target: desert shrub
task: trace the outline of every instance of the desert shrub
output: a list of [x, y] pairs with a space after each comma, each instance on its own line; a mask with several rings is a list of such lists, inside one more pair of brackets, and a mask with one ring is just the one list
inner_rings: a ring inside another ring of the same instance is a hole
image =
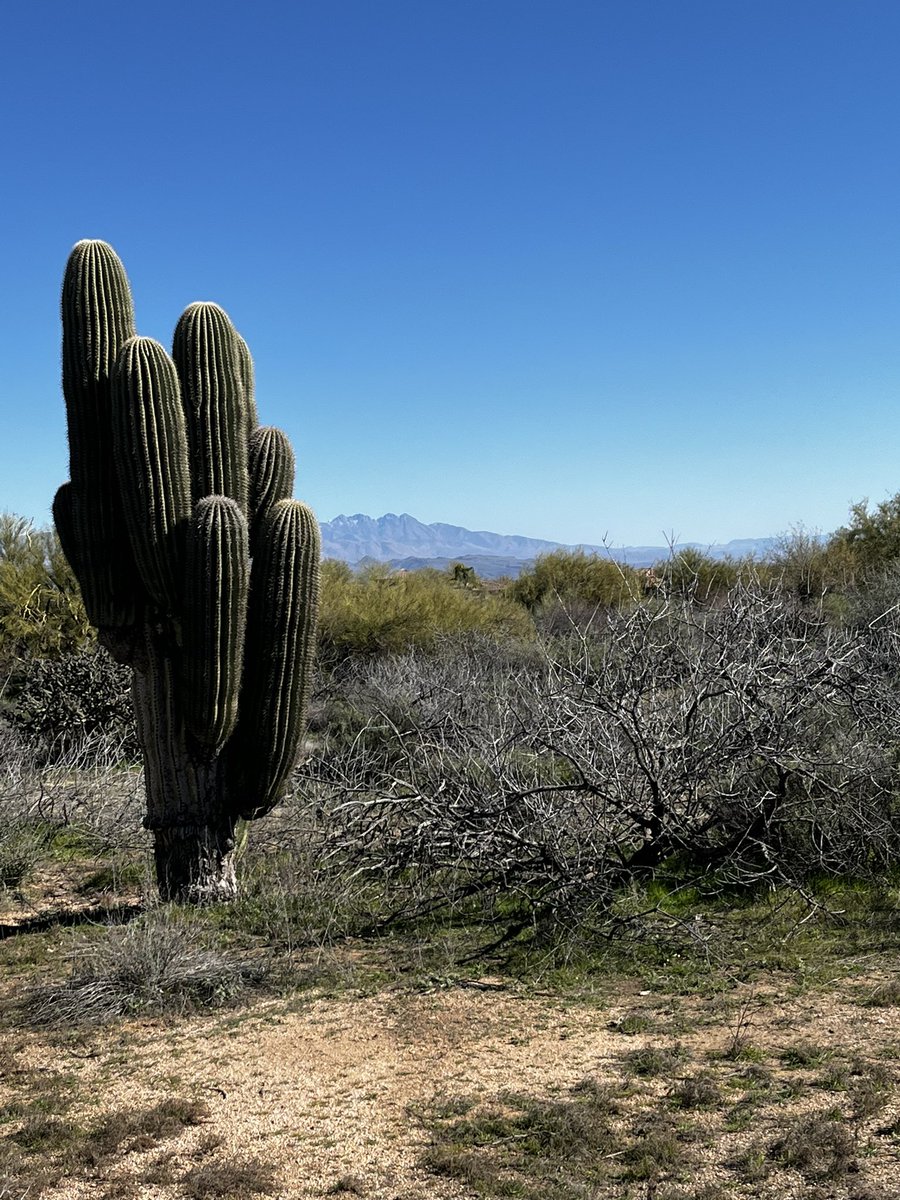
[[303, 767], [304, 785], [331, 800], [333, 856], [353, 871], [397, 883], [399, 912], [427, 911], [479, 899], [490, 919], [524, 929], [563, 925], [584, 930], [623, 911], [621, 900], [635, 880], [702, 881], [705, 893], [812, 880], [823, 874], [884, 875], [900, 853], [895, 732], [900, 631], [876, 653], [868, 632], [837, 626], [777, 591], [736, 586], [714, 606], [699, 606], [683, 596], [607, 611], [585, 632], [537, 648], [543, 659], [515, 670], [446, 644], [441, 655], [414, 650], [366, 665], [336, 681], [332, 712], [343, 703], [354, 722]]
[[673, 552], [669, 559], [656, 565], [654, 571], [665, 592], [678, 594], [700, 602], [707, 602], [721, 596], [737, 583], [744, 565], [728, 557], [716, 559], [694, 547], [687, 546]]
[[546, 661], [538, 644], [511, 638], [500, 638], [477, 632], [437, 636], [426, 650], [413, 646], [398, 654], [347, 660], [337, 672], [319, 674], [319, 687], [313, 701], [311, 729], [322, 738], [323, 754], [354, 744], [404, 754], [402, 740], [430, 722], [442, 720], [449, 712], [460, 721], [487, 726], [495, 717], [497, 695], [539, 677]]
[[868, 607], [874, 611], [887, 584], [889, 591], [900, 562], [900, 492], [871, 509], [865, 499], [851, 506], [848, 524], [827, 537], [798, 528], [783, 536], [768, 562], [768, 567], [774, 579], [787, 590], [804, 599], [819, 598], [827, 594], [850, 595], [855, 605], [871, 589], [873, 595]]
[[77, 583], [62, 552], [54, 531], [36, 529], [28, 520], [6, 513], [0, 515], [0, 655], [6, 670], [16, 658], [57, 656], [77, 650], [93, 638]]
[[873, 572], [854, 586], [846, 588], [841, 614], [844, 621], [863, 630], [869, 630], [876, 640], [896, 627], [896, 615], [900, 607], [900, 561], [887, 564], [883, 569]]
[[450, 574], [432, 570], [399, 573], [379, 564], [354, 575], [344, 563], [324, 562], [319, 635], [320, 660], [332, 666], [352, 655], [373, 655], [397, 652], [411, 646], [428, 648], [442, 635], [475, 631], [499, 637], [533, 637], [533, 627], [521, 608], [507, 598], [455, 586]]
[[20, 664], [19, 675], [8, 713], [9, 720], [38, 751], [43, 760], [56, 760], [89, 743], [115, 744], [122, 758], [134, 759], [139, 753], [131, 697], [131, 672], [101, 648], [95, 646], [57, 659], [31, 659]]
[[205, 943], [198, 927], [162, 909], [122, 927], [111, 927], [102, 940], [89, 943], [73, 953], [71, 975], [64, 983], [36, 989], [23, 999], [23, 1011], [32, 1024], [60, 1026], [102, 1023], [126, 1015], [176, 1013], [228, 1004], [244, 993], [248, 985], [262, 977], [262, 967], [241, 962]]
[[859, 562], [854, 546], [840, 535], [827, 538], [799, 527], [780, 538], [774, 550], [768, 557], [765, 570], [769, 578], [782, 589], [804, 601], [818, 599], [830, 593], [842, 593], [853, 586], [859, 572]]
[[900, 558], [900, 493], [879, 503], [871, 512], [866, 499], [851, 506], [849, 524], [835, 532], [830, 541], [835, 545], [849, 549], [860, 570], [866, 574], [878, 571]]
[[639, 573], [608, 558], [579, 551], [556, 550], [538, 557], [532, 567], [524, 571], [508, 586], [507, 595], [534, 613], [561, 603], [570, 609], [574, 606], [591, 610], [623, 604], [638, 598], [641, 592], [641, 581]]

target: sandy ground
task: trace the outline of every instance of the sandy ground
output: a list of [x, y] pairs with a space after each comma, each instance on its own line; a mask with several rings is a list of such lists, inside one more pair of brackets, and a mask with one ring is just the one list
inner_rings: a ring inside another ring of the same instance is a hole
[[[859, 993], [879, 982], [873, 978], [821, 994], [780, 1001], [785, 984], [747, 988], [743, 1009], [629, 992], [615, 1004], [596, 1005], [508, 991], [487, 981], [428, 994], [385, 993], [372, 997], [308, 998], [300, 1002], [268, 1001], [242, 1011], [180, 1021], [130, 1023], [61, 1050], [30, 1034], [19, 1053], [33, 1066], [76, 1073], [81, 1094], [92, 1097], [91, 1113], [150, 1105], [167, 1096], [201, 1096], [210, 1107], [209, 1121], [164, 1146], [186, 1162], [200, 1138], [215, 1134], [223, 1139], [222, 1153], [256, 1158], [275, 1166], [282, 1198], [337, 1194], [349, 1182], [357, 1194], [393, 1200], [470, 1196], [463, 1187], [423, 1171], [416, 1162], [428, 1137], [415, 1115], [416, 1106], [440, 1097], [464, 1094], [490, 1098], [506, 1089], [547, 1097], [567, 1090], [587, 1076], [621, 1082], [623, 1055], [643, 1045], [680, 1045], [687, 1054], [685, 1070], [695, 1069], [730, 1043], [741, 1011], [754, 1044], [766, 1047], [772, 1066], [781, 1050], [808, 1039], [870, 1057], [882, 1048], [900, 1047], [900, 1007], [872, 1009], [859, 1005]], [[900, 1144], [895, 1137], [879, 1139], [877, 1158], [867, 1159], [866, 1181], [884, 1188], [900, 1184]], [[700, 1150], [693, 1181], [722, 1177], [722, 1161], [750, 1135], [727, 1133]], [[627, 1038], [615, 1026], [623, 1015], [644, 1007], [654, 1022], [653, 1031]], [[160, 1151], [129, 1155], [113, 1170], [140, 1180]], [[96, 1182], [67, 1184], [45, 1195], [55, 1200], [103, 1196]], [[811, 1090], [790, 1106], [792, 1114], [833, 1105], [836, 1097]], [[784, 1179], [778, 1197], [811, 1196], [799, 1177]], [[148, 1199], [179, 1196], [176, 1187], [141, 1185], [139, 1195]], [[897, 1118], [896, 1096], [875, 1123]], [[658, 1091], [672, 1081], [653, 1081]], [[770, 1119], [784, 1120], [784, 1109]]]

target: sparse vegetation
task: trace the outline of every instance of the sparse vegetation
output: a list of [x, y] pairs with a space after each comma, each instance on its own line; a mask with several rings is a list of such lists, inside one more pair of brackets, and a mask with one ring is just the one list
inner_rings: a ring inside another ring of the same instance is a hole
[[76, 1120], [70, 1117], [37, 1112], [25, 1116], [12, 1133], [0, 1136], [0, 1185], [12, 1194], [38, 1196], [61, 1182], [101, 1182], [129, 1156], [141, 1153], [177, 1136], [187, 1129], [204, 1123], [208, 1116], [208, 1108], [202, 1101], [171, 1097], [147, 1109], [116, 1110], [91, 1121]]
[[[776, 564], [712, 564], [695, 555], [658, 568], [653, 589], [620, 572], [621, 591], [592, 592], [597, 564], [583, 563], [535, 599], [493, 594], [468, 575], [324, 569], [322, 657], [314, 687], [306, 759], [293, 777], [289, 801], [239, 838], [244, 893], [233, 903], [198, 911], [149, 903], [151, 841], [141, 827], [141, 779], [128, 744], [120, 669], [93, 646], [52, 658], [8, 639], [1, 643], [11, 665], [0, 742], [0, 964], [10, 983], [0, 1023], [61, 1048], [61, 1064], [48, 1072], [0, 1061], [0, 1183], [41, 1194], [66, 1172], [114, 1200], [152, 1183], [173, 1198], [277, 1194], [278, 1164], [227, 1143], [206, 1115], [183, 1153], [152, 1103], [97, 1113], [72, 1067], [83, 1044], [112, 1046], [140, 1021], [183, 1025], [220, 1014], [217, 1039], [265, 1000], [283, 1015], [316, 998], [495, 988], [506, 1004], [523, 994], [596, 1015], [607, 1058], [579, 1088], [482, 1090], [417, 1105], [427, 1170], [457, 1180], [477, 1195], [580, 1200], [593, 1188], [620, 1200], [779, 1197], [798, 1185], [846, 1200], [887, 1193], [876, 1171], [898, 1129], [895, 960], [900, 944], [897, 700], [899, 627], [896, 568], [874, 556], [862, 571], [852, 537], [784, 546]], [[875, 1029], [852, 1043], [811, 1025], [776, 1026], [763, 998], [766, 986], [784, 995], [830, 989]], [[321, 1194], [367, 1195], [378, 1190], [367, 1173], [334, 1167]], [[509, 1056], [528, 1041], [513, 1027]]]
[[179, 1180], [181, 1193], [187, 1200], [238, 1200], [259, 1195], [271, 1195], [278, 1191], [276, 1174], [272, 1166], [254, 1157], [220, 1160], [190, 1168]]

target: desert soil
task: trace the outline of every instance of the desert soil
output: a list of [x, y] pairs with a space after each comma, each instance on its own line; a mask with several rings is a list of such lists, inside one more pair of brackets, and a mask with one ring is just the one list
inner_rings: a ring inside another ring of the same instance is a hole
[[[810, 1042], [885, 1063], [896, 1074], [900, 1049], [900, 1007], [866, 1008], [859, 1001], [885, 978], [869, 974], [821, 992], [784, 999], [791, 981], [777, 978], [712, 1000], [656, 996], [631, 985], [610, 999], [566, 1000], [485, 980], [423, 994], [392, 991], [376, 995], [314, 996], [261, 1002], [247, 1009], [169, 1021], [133, 1021], [65, 1043], [34, 1033], [17, 1036], [19, 1060], [32, 1068], [75, 1073], [88, 1115], [149, 1106], [171, 1096], [203, 1098], [209, 1119], [162, 1147], [175, 1163], [190, 1163], [202, 1138], [221, 1137], [220, 1154], [273, 1164], [282, 1198], [354, 1194], [393, 1200], [471, 1196], [465, 1186], [426, 1172], [418, 1163], [429, 1136], [416, 1112], [438, 1099], [463, 1095], [489, 1100], [506, 1090], [547, 1097], [562, 1095], [587, 1077], [622, 1084], [624, 1056], [643, 1046], [680, 1046], [684, 1056], [678, 1074], [690, 1074], [716, 1061], [719, 1080], [746, 1067], [720, 1058], [738, 1031], [765, 1050], [767, 1067], [789, 1074], [778, 1056], [794, 1044]], [[763, 1109], [753, 1131], [729, 1133], [710, 1115], [710, 1138], [698, 1141], [689, 1180], [694, 1187], [706, 1179], [729, 1183], [728, 1195], [753, 1195], [723, 1165], [753, 1139], [775, 1136], [787, 1119], [835, 1105], [836, 1095], [808, 1086], [788, 1103]], [[873, 1131], [898, 1120], [897, 1095], [867, 1126], [865, 1183], [886, 1196], [900, 1180], [900, 1139]], [[160, 1147], [127, 1155], [110, 1174], [140, 1180], [160, 1154]], [[833, 1193], [810, 1191], [799, 1173], [780, 1171], [777, 1193], [760, 1184], [756, 1193], [785, 1198]], [[68, 1183], [44, 1194], [48, 1200], [85, 1200], [105, 1194], [96, 1180]], [[629, 1037], [617, 1026], [625, 1014], [646, 1013], [651, 1028]], [[665, 1094], [670, 1080], [642, 1080], [634, 1105]], [[137, 1194], [150, 1200], [180, 1196], [175, 1185], [143, 1183]], [[639, 1196], [655, 1194], [644, 1183], [639, 1190], [608, 1193]]]

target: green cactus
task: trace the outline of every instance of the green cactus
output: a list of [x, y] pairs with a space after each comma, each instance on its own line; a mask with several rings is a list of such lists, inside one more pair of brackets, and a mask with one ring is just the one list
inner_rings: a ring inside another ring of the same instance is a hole
[[62, 296], [63, 339], [62, 350], [64, 394], [68, 420], [71, 482], [66, 495], [58, 499], [58, 507], [65, 509], [60, 537], [65, 538], [80, 567], [83, 597], [90, 620], [100, 628], [113, 629], [131, 626], [137, 618], [139, 587], [121, 508], [113, 452], [111, 371], [121, 346], [135, 331], [132, 299], [125, 270], [112, 248], [102, 242], [80, 241], [72, 250], [65, 275]]
[[294, 485], [295, 465], [294, 454], [287, 437], [282, 431], [272, 427], [257, 426], [252, 432], [249, 439], [249, 460], [250, 516], [254, 537], [262, 519], [275, 503], [292, 495]]
[[314, 629], [318, 604], [320, 543], [318, 525], [310, 509], [298, 501], [285, 499], [277, 502], [263, 517], [253, 561], [247, 629], [247, 659], [256, 665], [245, 675], [241, 714], [231, 748], [231, 768], [245, 797], [239, 815], [249, 820], [265, 814], [278, 800], [294, 763], [295, 750], [303, 731], [311, 677]]
[[135, 336], [132, 299], [124, 269], [109, 245], [84, 240], [72, 250], [63, 285], [63, 383], [68, 415], [71, 481], [60, 487], [53, 505], [57, 530], [103, 644], [133, 668], [136, 717], [144, 757], [148, 828], [154, 832], [158, 882], [163, 898], [195, 902], [231, 898], [236, 888], [232, 857], [236, 823], [266, 813], [281, 798], [294, 765], [304, 727], [315, 636], [320, 548], [316, 519], [306, 506], [289, 498], [293, 485], [294, 457], [284, 433], [257, 427], [251, 354], [222, 309], [210, 303], [192, 304], [177, 323], [172, 359], [158, 342]]
[[193, 496], [195, 501], [209, 495], [223, 495], [233, 498], [246, 513], [249, 487], [247, 449], [250, 419], [237, 334], [227, 315], [215, 304], [198, 302], [188, 306], [176, 325], [173, 343], [173, 356], [180, 381], [188, 431]]
[[[218, 751], [232, 734], [237, 720], [245, 637], [250, 561], [247, 524], [237, 504], [228, 497], [210, 496], [198, 501], [188, 531], [187, 567], [185, 583], [182, 657], [185, 719], [191, 733], [202, 744]], [[209, 669], [210, 662], [218, 664], [215, 672]]]
[[243, 391], [243, 401], [248, 414], [249, 428], [251, 432], [258, 424], [258, 417], [255, 400], [255, 377], [253, 360], [246, 342], [239, 334], [237, 338], [238, 358], [238, 372]]
[[119, 483], [119, 495], [137, 571], [151, 603], [168, 616], [178, 614], [182, 590], [184, 528], [191, 515], [191, 487], [186, 429], [176, 370], [163, 346], [149, 338], [132, 337], [123, 344], [113, 370], [113, 448]]

